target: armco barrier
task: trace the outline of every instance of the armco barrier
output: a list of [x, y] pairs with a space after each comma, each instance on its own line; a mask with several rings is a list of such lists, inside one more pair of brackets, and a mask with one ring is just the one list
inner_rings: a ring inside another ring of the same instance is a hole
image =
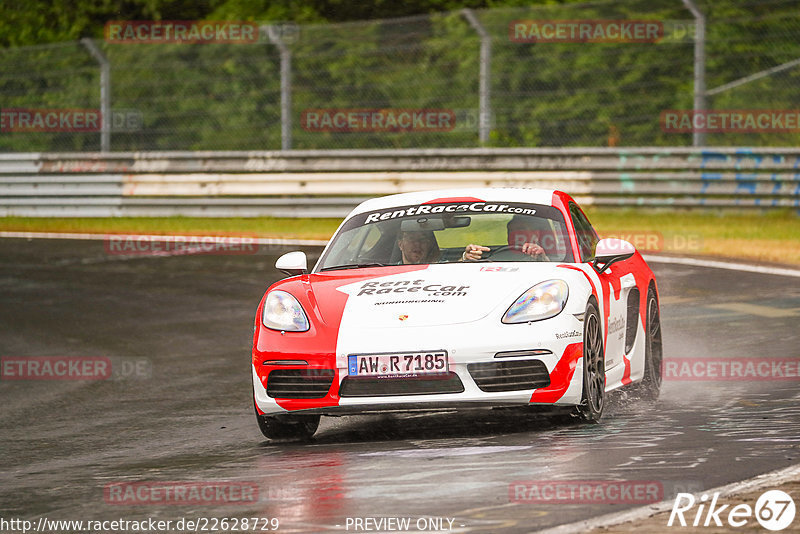
[[800, 149], [780, 148], [630, 148], [525, 148], [483, 149], [365, 150], [245, 152], [43, 153], [0, 154], [0, 216], [238, 216], [341, 217], [363, 198], [409, 191], [455, 187], [538, 187], [564, 189], [584, 204], [698, 207], [800, 207]]

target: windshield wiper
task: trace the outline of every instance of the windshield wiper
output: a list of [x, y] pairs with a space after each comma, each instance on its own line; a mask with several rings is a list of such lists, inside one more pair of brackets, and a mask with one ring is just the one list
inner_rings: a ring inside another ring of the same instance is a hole
[[337, 270], [348, 269], [365, 268], [370, 267], [378, 267], [387, 266], [388, 264], [381, 263], [375, 262], [370, 262], [368, 263], [358, 263], [324, 267], [319, 270], [320, 272], [325, 271]]

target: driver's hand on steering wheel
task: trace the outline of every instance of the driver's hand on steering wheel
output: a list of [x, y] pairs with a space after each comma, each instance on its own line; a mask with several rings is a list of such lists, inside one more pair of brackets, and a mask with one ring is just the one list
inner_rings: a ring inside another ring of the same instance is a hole
[[536, 243], [524, 243], [520, 249], [522, 253], [533, 257], [542, 256], [546, 256], [544, 249]]
[[481, 259], [483, 252], [487, 252], [491, 250], [489, 247], [476, 245], [474, 244], [470, 244], [465, 247], [465, 251], [462, 255], [462, 261], [476, 261]]

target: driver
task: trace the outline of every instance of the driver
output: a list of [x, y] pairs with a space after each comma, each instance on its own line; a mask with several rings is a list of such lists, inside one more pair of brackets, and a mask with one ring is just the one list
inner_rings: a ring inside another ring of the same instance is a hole
[[402, 231], [399, 236], [397, 244], [402, 254], [402, 264], [423, 264], [434, 263], [438, 261], [440, 254], [440, 250], [433, 231]]
[[[537, 242], [536, 235], [537, 231], [535, 218], [515, 215], [507, 224], [507, 231], [508, 243], [511, 248], [529, 256], [538, 261], [550, 261], [545, 251]], [[472, 244], [468, 244], [462, 256], [462, 261], [476, 261], [481, 259], [484, 252], [490, 252], [489, 247]]]

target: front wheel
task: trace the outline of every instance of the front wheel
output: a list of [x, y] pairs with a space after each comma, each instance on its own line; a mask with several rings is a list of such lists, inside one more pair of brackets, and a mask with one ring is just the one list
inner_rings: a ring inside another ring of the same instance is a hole
[[307, 440], [313, 436], [319, 425], [320, 419], [320, 415], [294, 415], [266, 416], [258, 414], [256, 409], [256, 417], [260, 431], [265, 437], [275, 440]]
[[596, 423], [600, 421], [603, 412], [605, 393], [605, 379], [604, 354], [601, 323], [596, 305], [591, 301], [587, 306], [584, 323], [583, 368], [583, 390], [581, 402], [577, 407], [576, 411], [579, 418], [587, 422]]

